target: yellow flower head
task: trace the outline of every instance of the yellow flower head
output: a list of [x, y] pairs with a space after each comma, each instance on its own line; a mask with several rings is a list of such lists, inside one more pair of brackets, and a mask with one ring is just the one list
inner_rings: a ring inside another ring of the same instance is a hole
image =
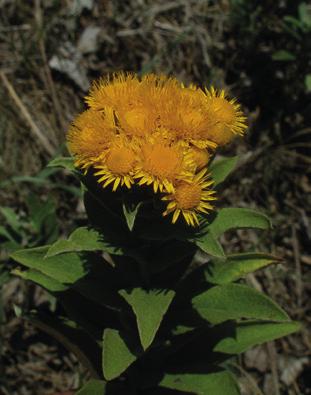
[[67, 138], [69, 150], [74, 157], [76, 166], [85, 171], [92, 167], [98, 182], [105, 188], [110, 185], [114, 191], [123, 186], [130, 188], [135, 184], [138, 188], [144, 185], [151, 186], [154, 193], [162, 193], [169, 202], [164, 215], [173, 212], [173, 224], [181, 214], [189, 225], [198, 225], [198, 213], [205, 213], [213, 207], [208, 202], [215, 199], [213, 191], [209, 189], [211, 182], [207, 180], [206, 175], [209, 160], [217, 146], [225, 144], [237, 134], [244, 134], [246, 127], [245, 119], [237, 101], [227, 99], [224, 91], [217, 91], [213, 88], [203, 90], [194, 84], [184, 85], [175, 78], [162, 75], [148, 74], [142, 77], [129, 73], [120, 72], [95, 82], [85, 100], [89, 108], [75, 119], [69, 130]]
[[240, 106], [235, 99], [227, 100], [224, 90], [217, 92], [213, 87], [208, 91], [206, 89], [207, 103], [208, 110], [215, 121], [213, 126], [207, 131], [206, 138], [210, 139], [219, 145], [224, 145], [231, 141], [236, 134], [243, 135], [247, 127], [246, 122], [246, 118], [241, 111]]
[[109, 107], [116, 111], [123, 111], [141, 103], [141, 91], [140, 86], [141, 84], [137, 76], [133, 74], [120, 72], [94, 82], [89, 94], [85, 99], [86, 103], [94, 110], [100, 111], [104, 108]]
[[141, 142], [139, 161], [135, 178], [140, 179], [138, 183], [140, 185], [147, 184], [148, 186], [152, 184], [155, 194], [158, 190], [162, 191], [173, 192], [174, 190], [173, 184], [177, 180], [182, 179], [186, 179], [192, 176], [192, 172], [194, 168], [194, 164], [186, 149], [180, 144], [173, 142], [166, 138], [160, 135], [155, 135], [154, 138]]
[[100, 163], [95, 166], [96, 171], [94, 176], [100, 176], [98, 180], [99, 183], [103, 183], [104, 188], [113, 182], [113, 191], [116, 191], [119, 185], [123, 186], [124, 185], [129, 189], [134, 182], [133, 177], [137, 159], [137, 155], [135, 151], [135, 146], [127, 139], [118, 135], [108, 148], [104, 153]]
[[142, 106], [138, 106], [133, 108], [128, 109], [124, 112], [119, 111], [115, 113], [121, 128], [126, 135], [131, 136], [142, 137], [146, 136], [150, 134], [157, 129], [156, 116], [151, 110], [147, 110]]
[[186, 88], [175, 79], [171, 79], [163, 86], [157, 87], [149, 96], [153, 103], [153, 107], [157, 115], [157, 120], [158, 126], [170, 132], [173, 137], [186, 143], [192, 143], [202, 148], [209, 147], [216, 148], [217, 144], [206, 138], [206, 130], [214, 124], [214, 120], [210, 117], [210, 113], [206, 109], [206, 99], [202, 90], [193, 86]]
[[67, 134], [68, 148], [70, 152], [76, 159], [76, 165], [83, 168], [87, 168], [100, 160], [100, 158], [114, 136], [116, 132], [116, 127], [114, 121], [112, 112], [108, 109], [102, 112], [98, 112], [91, 110], [87, 110], [77, 117], [71, 126]]
[[198, 171], [202, 169], [207, 166], [211, 156], [208, 150], [206, 149], [201, 149], [195, 146], [193, 146], [189, 148], [189, 150], [190, 154], [196, 166], [196, 171]]
[[173, 212], [172, 223], [176, 223], [181, 213], [188, 225], [194, 226], [199, 225], [199, 220], [196, 213], [208, 213], [208, 211], [213, 209], [212, 205], [209, 202], [216, 199], [214, 195], [214, 191], [209, 188], [214, 181], [208, 180], [207, 181], [206, 168], [193, 177], [192, 181], [180, 181], [176, 184], [174, 193], [164, 196], [162, 199], [169, 202], [166, 211], [163, 213], [163, 217]]

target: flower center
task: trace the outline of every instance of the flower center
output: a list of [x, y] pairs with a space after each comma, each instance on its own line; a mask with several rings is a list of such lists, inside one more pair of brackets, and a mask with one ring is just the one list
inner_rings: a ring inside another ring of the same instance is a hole
[[219, 97], [214, 97], [210, 99], [210, 106], [211, 110], [215, 112], [215, 117], [216, 115], [217, 120], [225, 124], [230, 124], [234, 123], [235, 119], [235, 110], [233, 106], [230, 102], [223, 98]]
[[174, 147], [164, 146], [160, 144], [156, 144], [150, 147], [146, 147], [143, 149], [144, 161], [144, 169], [151, 174], [163, 180], [164, 179], [172, 180], [180, 173], [182, 165], [182, 155], [180, 151]]
[[194, 183], [192, 184], [184, 182], [181, 182], [176, 188], [174, 196], [178, 206], [178, 208], [183, 209], [192, 209], [196, 208], [199, 204], [201, 199], [202, 189], [199, 185]]
[[125, 147], [113, 147], [110, 151], [108, 155], [106, 160], [106, 164], [111, 173], [121, 175], [125, 175], [132, 171], [134, 167], [135, 163], [135, 156], [134, 152], [130, 149]]

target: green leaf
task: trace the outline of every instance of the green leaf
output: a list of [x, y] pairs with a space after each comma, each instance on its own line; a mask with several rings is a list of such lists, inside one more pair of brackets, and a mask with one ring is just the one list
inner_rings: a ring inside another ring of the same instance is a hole
[[236, 382], [231, 374], [226, 371], [220, 371], [207, 374], [166, 374], [160, 383], [160, 387], [163, 387], [175, 390], [183, 391], [198, 395], [239, 395], [240, 393]]
[[12, 229], [18, 233], [19, 233], [20, 228], [21, 226], [20, 221], [18, 216], [14, 211], [14, 210], [8, 207], [0, 207], [0, 211], [5, 218], [6, 221], [8, 225], [10, 225]]
[[14, 238], [12, 236], [4, 226], [0, 226], [0, 236], [5, 238], [10, 241], [15, 242]]
[[13, 305], [13, 309], [15, 314], [17, 318], [22, 317], [23, 313], [23, 312], [22, 308], [14, 304]]
[[214, 181], [214, 186], [218, 185], [219, 184], [224, 181], [227, 177], [234, 169], [236, 165], [238, 160], [237, 156], [233, 157], [225, 158], [218, 159], [220, 160], [213, 161], [210, 167], [211, 176]]
[[239, 354], [254, 346], [286, 336], [301, 329], [301, 324], [297, 322], [276, 323], [266, 322], [247, 322], [237, 324], [235, 336], [224, 338], [217, 343], [213, 350], [215, 352], [220, 352], [228, 354]]
[[132, 231], [135, 223], [135, 221], [138, 211], [142, 204], [142, 202], [141, 202], [134, 206], [133, 206], [129, 204], [123, 204], [123, 211], [128, 227], [130, 231]]
[[46, 258], [69, 252], [96, 251], [103, 251], [107, 252], [111, 254], [122, 255], [120, 248], [114, 247], [105, 242], [101, 240], [101, 235], [94, 229], [89, 229], [86, 227], [79, 227], [69, 236], [68, 240], [59, 240], [54, 243], [49, 249], [46, 255]]
[[30, 217], [36, 231], [39, 232], [41, 231], [44, 224], [48, 217], [55, 214], [56, 209], [53, 201], [48, 199], [46, 202], [41, 202], [36, 195], [33, 194], [28, 197], [27, 202], [27, 203], [29, 210]]
[[104, 331], [103, 342], [103, 358], [102, 362], [103, 366], [103, 372], [105, 379], [109, 381], [114, 379], [121, 375], [136, 359], [136, 356], [131, 352], [123, 338], [120, 336], [120, 332], [116, 330], [108, 328]]
[[76, 244], [64, 239], [65, 240], [62, 239], [58, 240], [50, 246], [45, 257], [45, 258], [49, 258], [60, 254], [71, 252], [77, 252], [81, 251], [80, 246], [77, 246]]
[[10, 254], [9, 255], [14, 252], [21, 249], [21, 245], [18, 242], [14, 241], [4, 241], [6, 242], [2, 242], [1, 245], [2, 250], [6, 252], [6, 254]]
[[301, 21], [298, 19], [290, 15], [285, 15], [283, 18], [284, 22], [285, 22], [290, 25], [290, 28], [289, 32], [294, 35], [295, 38], [300, 39], [301, 39], [301, 35], [297, 33], [296, 29], [297, 30], [300, 29], [303, 27]]
[[221, 245], [215, 236], [210, 232], [204, 234], [195, 240], [196, 245], [202, 250], [208, 254], [215, 257], [219, 257], [221, 258], [225, 257], [225, 254], [223, 249]]
[[193, 306], [204, 319], [214, 324], [218, 324], [227, 320], [244, 318], [277, 321], [288, 321], [290, 317], [278, 305], [265, 295], [247, 286], [239, 284], [226, 284], [213, 287], [197, 296], [193, 300]]
[[250, 228], [267, 229], [271, 228], [271, 222], [268, 217], [261, 213], [251, 209], [241, 208], [221, 208], [217, 213], [215, 218], [207, 227], [208, 232], [210, 232], [217, 238], [221, 236], [225, 232], [231, 229], [244, 228]]
[[87, 274], [88, 270], [83, 258], [75, 253], [68, 253], [58, 256], [54, 256], [49, 258], [45, 258], [46, 254], [50, 247], [51, 246], [44, 246], [29, 249], [19, 250], [11, 254], [12, 259], [29, 268], [34, 269], [64, 284], [70, 284], [74, 283]]
[[148, 348], [153, 341], [162, 321], [164, 316], [168, 309], [175, 295], [175, 292], [171, 290], [166, 291], [158, 290], [153, 290], [147, 291], [140, 288], [135, 288], [129, 293], [123, 290], [119, 291], [126, 301], [131, 306], [136, 317], [139, 335], [144, 351]]
[[307, 4], [304, 2], [303, 2], [299, 4], [298, 9], [299, 18], [301, 22], [305, 25], [308, 30], [311, 29], [311, 6]]
[[307, 93], [310, 93], [311, 91], [311, 74], [307, 74], [305, 77], [305, 85]]
[[98, 380], [92, 379], [86, 383], [76, 394], [77, 395], [105, 395], [106, 393], [106, 382], [102, 380]]
[[47, 164], [47, 167], [61, 167], [71, 171], [75, 170], [74, 161], [75, 160], [71, 157], [57, 157], [55, 158]]
[[296, 60], [296, 56], [290, 52], [285, 50], [279, 50], [272, 54], [272, 59], [275, 61], [291, 61]]
[[225, 232], [231, 229], [244, 228], [253, 228], [266, 229], [271, 227], [271, 222], [267, 216], [254, 210], [243, 208], [223, 208], [215, 213], [215, 218], [202, 229], [201, 235], [194, 240], [197, 246], [205, 252], [213, 256], [221, 258], [225, 257], [225, 254], [218, 240], [219, 237]]
[[243, 277], [249, 273], [253, 272], [269, 265], [280, 261], [280, 259], [274, 256], [268, 254], [260, 253], [245, 253], [243, 254], [229, 255], [226, 259], [216, 259], [211, 262], [207, 264], [205, 272], [205, 277], [208, 282], [215, 284], [223, 284], [232, 282], [237, 280]]
[[1, 268], [0, 273], [0, 287], [2, 287], [2, 285], [6, 283], [10, 278], [10, 274], [6, 269], [5, 271], [5, 267], [3, 268]]
[[39, 271], [32, 269], [22, 271], [18, 269], [14, 269], [12, 273], [26, 280], [29, 280], [43, 287], [49, 291], [54, 292], [62, 292], [69, 288], [68, 287], [56, 280], [52, 278], [47, 276]]

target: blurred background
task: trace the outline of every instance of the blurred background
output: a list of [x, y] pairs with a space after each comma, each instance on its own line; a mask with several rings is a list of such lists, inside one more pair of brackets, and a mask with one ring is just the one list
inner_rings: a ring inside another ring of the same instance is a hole
[[35, 306], [53, 311], [56, 307], [56, 301], [41, 289], [10, 274], [14, 266], [8, 254], [16, 249], [51, 243], [59, 237], [68, 235], [76, 226], [86, 223], [79, 183], [66, 171], [45, 167], [56, 155], [66, 155], [65, 138], [67, 128], [74, 116], [84, 108], [83, 99], [93, 79], [118, 70], [172, 74], [182, 81], [225, 88], [231, 96], [239, 99], [248, 117], [249, 128], [246, 138], [236, 140], [222, 151], [220, 155], [238, 155], [240, 159], [237, 169], [224, 186], [220, 204], [261, 209], [273, 219], [274, 229], [269, 232], [240, 231], [227, 234], [223, 241], [227, 250], [232, 252], [252, 249], [270, 252], [282, 258], [284, 262], [248, 277], [247, 281], [273, 298], [295, 319], [303, 322], [302, 332], [247, 352], [236, 367], [244, 395], [311, 395], [311, 341], [310, 336], [311, 246], [311, 183], [310, 178], [311, 150], [311, 4], [306, 0], [99, 0], [0, 0], [0, 297], [0, 395], [23, 395], [68, 394], [79, 385], [86, 374], [73, 355], [64, 349], [61, 344], [32, 323], [18, 317], [21, 311], [28, 311]]

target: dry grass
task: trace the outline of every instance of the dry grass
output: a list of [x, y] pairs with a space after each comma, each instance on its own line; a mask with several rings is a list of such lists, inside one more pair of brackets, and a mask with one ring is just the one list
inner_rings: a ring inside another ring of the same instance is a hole
[[[293, 318], [304, 322], [304, 329], [298, 334], [261, 348], [262, 364], [251, 353], [244, 362], [241, 373], [245, 394], [287, 394], [294, 395], [310, 393], [310, 340], [308, 333], [310, 306], [310, 197], [311, 185], [308, 176], [310, 172], [308, 117], [302, 106], [305, 100], [298, 74], [308, 61], [301, 59], [301, 66], [277, 64], [274, 71], [269, 69], [267, 54], [276, 50], [280, 25], [277, 14], [264, 13], [266, 5], [250, 14], [233, 16], [229, 0], [212, 1], [204, 0], [181, 0], [84, 1], [85, 9], [78, 8], [79, 1], [39, 1], [3, 0], [0, 21], [0, 132], [1, 169], [0, 182], [15, 175], [35, 175], [56, 153], [65, 151], [64, 142], [66, 129], [74, 114], [82, 108], [82, 99], [90, 80], [106, 73], [118, 70], [131, 70], [142, 73], [153, 71], [173, 74], [186, 82], [213, 83], [217, 86], [225, 86], [240, 97], [248, 113], [251, 126], [247, 141], [238, 141], [228, 150], [241, 156], [241, 165], [224, 190], [223, 201], [237, 206], [260, 207], [273, 218], [275, 230], [263, 236], [253, 233], [239, 232], [238, 236], [230, 234], [225, 241], [227, 248], [233, 250], [256, 248], [270, 251], [284, 258], [284, 263], [248, 278], [254, 287], [265, 291], [279, 302]], [[33, 328], [14, 318], [11, 306], [6, 306], [7, 323], [2, 331], [5, 355], [1, 367], [6, 377], [0, 387], [0, 393], [22, 395], [50, 394], [78, 386], [79, 368], [73, 357]], [[25, 294], [35, 303], [41, 300], [37, 290], [25, 293], [24, 286], [15, 280], [7, 285], [4, 298], [7, 303], [25, 304]], [[17, 206], [21, 200], [20, 186], [14, 185], [0, 192], [1, 205]], [[90, 26], [96, 38], [91, 46], [89, 38], [86, 47], [83, 38]], [[266, 26], [270, 26], [276, 36], [272, 39], [265, 36]], [[296, 372], [290, 380], [290, 373], [284, 376], [287, 364]], [[275, 2], [273, 10], [282, 13], [279, 2]], [[300, 368], [293, 369], [302, 358], [306, 358]], [[279, 84], [278, 75], [283, 75], [283, 83]], [[69, 61], [70, 72], [64, 71]], [[240, 25], [246, 21], [250, 20], [250, 25]]]

